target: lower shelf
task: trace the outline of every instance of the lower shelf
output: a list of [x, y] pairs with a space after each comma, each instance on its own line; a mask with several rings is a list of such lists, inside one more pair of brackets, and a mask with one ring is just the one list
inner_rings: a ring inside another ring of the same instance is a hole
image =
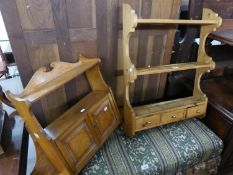
[[164, 102], [136, 107], [133, 108], [136, 116], [135, 118], [136, 120], [136, 131], [138, 131], [153, 127], [178, 121], [188, 118], [191, 118], [197, 116], [204, 116], [206, 112], [206, 110], [207, 100], [205, 100], [199, 99], [193, 96], [192, 97], [188, 97]]

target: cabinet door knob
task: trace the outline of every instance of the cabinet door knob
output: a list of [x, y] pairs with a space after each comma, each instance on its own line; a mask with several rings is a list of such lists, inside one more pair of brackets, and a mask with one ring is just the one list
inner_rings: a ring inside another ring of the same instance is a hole
[[198, 114], [202, 112], [200, 110], [196, 110], [196, 114], [197, 112]]
[[150, 121], [146, 121], [143, 123], [143, 127], [147, 126], [148, 125], [152, 123]]
[[108, 107], [106, 105], [104, 108], [105, 113], [108, 109]]
[[86, 111], [85, 107], [84, 109], [83, 107], [81, 110], [80, 108], [80, 113], [82, 113]]

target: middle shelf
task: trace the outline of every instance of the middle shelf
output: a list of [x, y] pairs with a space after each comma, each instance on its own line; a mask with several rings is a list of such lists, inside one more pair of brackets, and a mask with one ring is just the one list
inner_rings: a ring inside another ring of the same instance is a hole
[[191, 62], [189, 63], [183, 63], [175, 64], [163, 65], [150, 67], [142, 68], [138, 68], [137, 71], [137, 75], [142, 75], [157, 74], [170, 72], [186, 70], [196, 69], [205, 68], [211, 68], [215, 66], [215, 63], [213, 62], [207, 63], [195, 62]]

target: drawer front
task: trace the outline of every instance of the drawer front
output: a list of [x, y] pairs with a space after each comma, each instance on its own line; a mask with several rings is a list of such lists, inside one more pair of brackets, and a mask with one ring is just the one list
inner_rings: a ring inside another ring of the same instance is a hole
[[144, 117], [140, 118], [136, 120], [136, 130], [138, 131], [144, 129], [150, 128], [156, 126], [160, 124], [160, 115], [152, 115], [154, 116]]
[[97, 148], [98, 148], [92, 133], [93, 132], [90, 127], [88, 123], [90, 123], [83, 120], [83, 121], [74, 127], [69, 129], [55, 141], [59, 149], [62, 153], [70, 165], [74, 172], [79, 171], [81, 170], [94, 154], [97, 150]]
[[204, 115], [206, 112], [206, 104], [200, 104], [202, 105], [198, 105], [193, 107], [187, 108], [187, 113], [186, 117], [188, 118], [192, 118], [192, 117]]
[[90, 110], [88, 114], [97, 133], [98, 133], [100, 142], [101, 143], [109, 136], [118, 124], [119, 123], [118, 118], [119, 116], [115, 115], [117, 114], [114, 108], [109, 99], [109, 98], [104, 99], [99, 105]]
[[185, 110], [183, 109], [179, 110], [178, 110], [165, 113], [161, 115], [161, 122], [164, 123], [169, 123], [181, 120], [185, 118]]

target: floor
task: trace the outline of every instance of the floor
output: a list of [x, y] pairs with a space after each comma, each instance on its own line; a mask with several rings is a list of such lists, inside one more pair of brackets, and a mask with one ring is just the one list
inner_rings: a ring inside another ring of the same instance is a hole
[[[4, 126], [5, 125], [6, 126], [3, 132], [2, 139], [3, 137], [4, 142], [2, 142], [2, 145], [4, 145], [4, 149], [5, 153], [1, 155], [0, 164], [0, 174], [7, 174], [16, 175], [19, 170], [19, 162], [20, 152], [22, 144], [22, 139], [24, 128], [24, 123], [22, 119], [18, 116], [14, 109], [3, 104], [3, 108], [4, 108], [8, 115], [9, 116], [5, 116]], [[3, 79], [0, 80], [0, 84], [2, 87], [3, 91], [9, 90], [13, 93], [18, 93], [22, 90], [22, 86], [21, 81], [19, 77], [15, 77], [15, 78], [3, 80]]]
[[[17, 94], [21, 92], [23, 88], [22, 85], [19, 75], [15, 77], [10, 79], [1, 80], [0, 83], [1, 87], [2, 86], [3, 91], [10, 90], [12, 93]], [[29, 146], [27, 162], [28, 162], [27, 167], [27, 175], [31, 175], [30, 174], [32, 171], [35, 164], [35, 160], [36, 158], [34, 145], [31, 138], [29, 136]], [[15, 113], [15, 109], [12, 108], [6, 105], [3, 105], [3, 107], [7, 112], [10, 116]]]

